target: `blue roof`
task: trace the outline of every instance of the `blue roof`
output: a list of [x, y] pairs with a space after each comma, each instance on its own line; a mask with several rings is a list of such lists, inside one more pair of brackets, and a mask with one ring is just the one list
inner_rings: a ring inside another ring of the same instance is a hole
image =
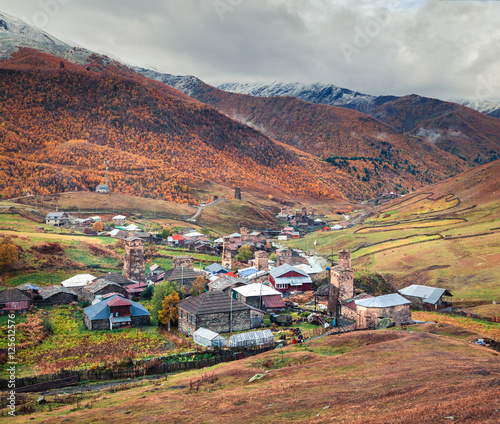
[[247, 277], [258, 272], [259, 271], [255, 268], [251, 268], [239, 272], [239, 275], [243, 277]]
[[207, 272], [211, 273], [215, 272], [216, 273], [226, 273], [231, 272], [217, 263], [213, 263], [205, 269]]
[[[114, 295], [84, 309], [84, 312], [88, 317], [91, 320], [109, 319], [110, 312], [107, 306], [108, 302], [120, 295]], [[132, 317], [139, 316], [149, 316], [150, 314], [147, 310], [142, 304], [128, 300], [131, 304], [131, 313]]]

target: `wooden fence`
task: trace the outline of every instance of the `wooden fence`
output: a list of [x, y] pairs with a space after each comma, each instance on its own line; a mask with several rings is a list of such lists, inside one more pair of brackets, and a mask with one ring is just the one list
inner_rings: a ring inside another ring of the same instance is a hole
[[500, 317], [487, 317], [473, 313], [474, 312], [464, 310], [460, 310], [458, 311], [432, 311], [444, 314], [454, 315], [459, 316], [466, 317], [492, 322], [500, 323]]
[[[129, 379], [151, 375], [165, 374], [209, 367], [224, 362], [228, 362], [248, 357], [273, 349], [275, 345], [234, 351], [224, 350], [210, 358], [201, 359], [189, 361], [177, 361], [171, 362], [154, 359], [137, 364], [133, 368], [122, 370], [80, 370], [74, 371], [62, 370], [58, 373], [46, 375], [16, 379], [15, 387], [17, 392], [37, 392], [50, 390], [75, 384], [81, 381], [92, 381], [122, 379]], [[7, 390], [9, 381], [7, 380], [0, 380], [0, 390]]]

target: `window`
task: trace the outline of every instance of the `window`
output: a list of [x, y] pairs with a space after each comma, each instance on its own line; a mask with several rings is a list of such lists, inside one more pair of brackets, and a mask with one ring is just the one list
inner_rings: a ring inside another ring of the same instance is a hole
[[181, 308], [180, 312], [181, 318], [184, 318], [184, 312]]

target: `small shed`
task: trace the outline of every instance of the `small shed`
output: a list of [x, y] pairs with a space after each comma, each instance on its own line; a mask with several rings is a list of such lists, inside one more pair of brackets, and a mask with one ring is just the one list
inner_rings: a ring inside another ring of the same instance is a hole
[[193, 335], [193, 341], [198, 344], [205, 347], [223, 347], [227, 344], [227, 340], [219, 334], [208, 329], [204, 328], [199, 328]]
[[274, 344], [274, 335], [270, 329], [266, 329], [264, 330], [236, 334], [230, 337], [228, 343], [229, 347], [245, 347], [265, 345]]
[[72, 302], [78, 302], [78, 295], [72, 290], [68, 288], [58, 285], [53, 285], [51, 286], [45, 287], [40, 290], [40, 295], [43, 299], [43, 303], [54, 305], [64, 304], [68, 304]]

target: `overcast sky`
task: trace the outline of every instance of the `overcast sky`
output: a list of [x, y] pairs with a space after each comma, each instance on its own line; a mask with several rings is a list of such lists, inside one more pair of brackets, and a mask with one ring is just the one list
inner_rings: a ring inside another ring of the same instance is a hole
[[64, 41], [117, 58], [129, 64], [153, 68], [160, 71], [180, 75], [194, 75], [213, 85], [224, 82], [281, 81], [317, 82], [330, 83], [370, 94], [418, 94], [445, 99], [468, 97], [500, 99], [500, 1], [484, 0], [259, 0], [0, 0], [0, 10], [25, 20]]

